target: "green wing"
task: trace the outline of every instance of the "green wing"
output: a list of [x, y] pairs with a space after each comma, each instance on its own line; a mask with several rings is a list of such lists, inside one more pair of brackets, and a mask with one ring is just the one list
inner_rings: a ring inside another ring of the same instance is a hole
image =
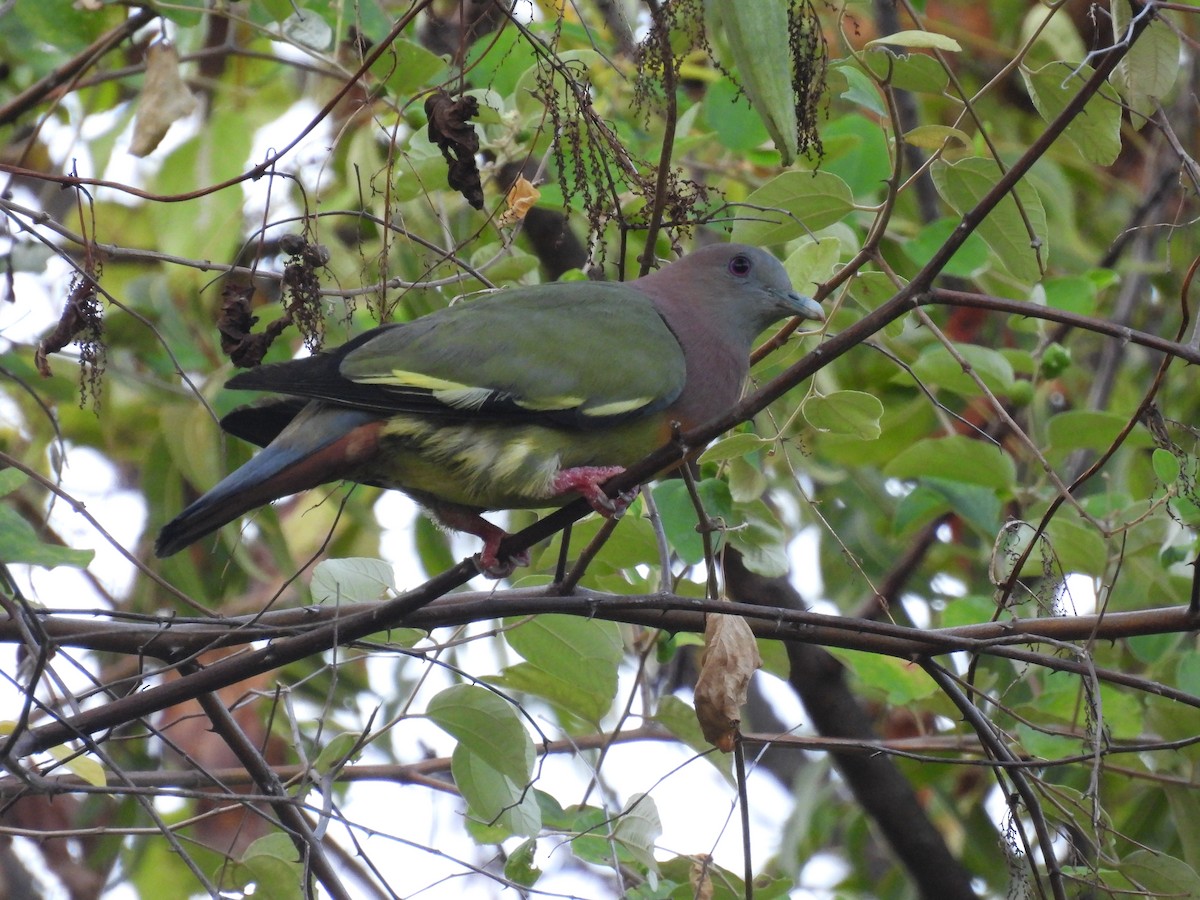
[[682, 392], [685, 376], [684, 357], [678, 343], [646, 296], [622, 285], [573, 282], [507, 290], [459, 304], [408, 323], [380, 327], [327, 354], [252, 370], [229, 381], [229, 387], [264, 390], [321, 400], [382, 413], [413, 412], [456, 417], [542, 421], [583, 427], [605, 425], [665, 408]]

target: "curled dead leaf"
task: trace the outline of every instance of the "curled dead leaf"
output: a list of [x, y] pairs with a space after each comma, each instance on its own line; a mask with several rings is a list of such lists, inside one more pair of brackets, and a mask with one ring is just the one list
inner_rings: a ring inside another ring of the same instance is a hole
[[692, 857], [693, 862], [689, 872], [689, 879], [693, 892], [693, 900], [712, 900], [714, 893], [711, 870], [712, 866], [712, 857], [708, 854], [697, 854]]
[[197, 101], [179, 75], [179, 58], [174, 46], [165, 42], [159, 42], [150, 46], [147, 52], [144, 86], [138, 101], [133, 134], [129, 150], [131, 155], [143, 157], [154, 151], [174, 122], [190, 115], [197, 107]]
[[237, 367], [251, 368], [260, 364], [271, 344], [293, 320], [288, 313], [273, 321], [260, 333], [253, 333], [252, 329], [259, 319], [251, 313], [254, 291], [253, 284], [232, 280], [227, 281], [222, 290], [220, 311], [216, 325], [221, 336], [221, 349]]
[[506, 197], [508, 207], [497, 219], [497, 227], [508, 227], [524, 219], [529, 210], [535, 205], [540, 197], [540, 191], [528, 180], [522, 174], [513, 184]]
[[479, 150], [479, 137], [470, 121], [479, 112], [478, 99], [465, 94], [457, 99], [439, 88], [426, 99], [425, 108], [428, 119], [428, 134], [430, 141], [439, 147], [448, 165], [448, 182], [450, 187], [460, 193], [474, 209], [482, 209], [484, 204], [483, 190], [475, 155]]
[[706, 622], [705, 647], [695, 690], [695, 705], [697, 717], [705, 738], [724, 752], [732, 751], [737, 730], [740, 723], [740, 708], [745, 703], [750, 679], [762, 663], [753, 633], [743, 617], [730, 615], [709, 615]]

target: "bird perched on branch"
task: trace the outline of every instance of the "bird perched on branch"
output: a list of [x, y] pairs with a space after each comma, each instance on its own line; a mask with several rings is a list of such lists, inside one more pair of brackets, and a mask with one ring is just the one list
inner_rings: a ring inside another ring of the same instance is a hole
[[265, 448], [163, 527], [155, 547], [158, 557], [171, 555], [249, 511], [284, 496], [342, 479], [400, 490], [415, 499], [446, 527], [474, 534], [485, 542], [478, 564], [484, 573], [501, 578], [528, 560], [497, 558], [504, 531], [481, 516], [486, 510], [559, 506], [581, 495], [600, 513], [612, 516], [622, 504], [607, 497], [602, 483], [668, 441], [677, 422], [686, 431], [736, 403], [747, 379], [752, 340], [769, 325], [788, 316], [823, 320], [820, 306], [794, 291], [781, 264], [765, 251], [737, 244], [703, 248], [642, 278], [623, 283], [569, 282], [502, 290], [413, 320], [374, 328], [340, 347], [305, 358], [255, 368], [231, 378], [226, 387], [283, 395], [230, 412], [220, 423], [226, 431]]

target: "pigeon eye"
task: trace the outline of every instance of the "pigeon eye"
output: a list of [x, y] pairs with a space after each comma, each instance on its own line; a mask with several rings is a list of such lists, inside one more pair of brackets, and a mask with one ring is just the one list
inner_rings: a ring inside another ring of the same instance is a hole
[[732, 274], [739, 277], [744, 277], [749, 274], [752, 266], [749, 258], [743, 255], [737, 255], [731, 259], [728, 265], [728, 271]]

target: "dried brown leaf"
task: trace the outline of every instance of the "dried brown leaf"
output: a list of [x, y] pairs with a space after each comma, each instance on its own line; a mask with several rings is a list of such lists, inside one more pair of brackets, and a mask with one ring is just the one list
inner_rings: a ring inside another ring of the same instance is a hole
[[177, 121], [190, 115], [197, 108], [197, 101], [179, 75], [179, 56], [173, 45], [162, 42], [151, 45], [147, 52], [145, 81], [138, 103], [129, 153], [137, 157], [143, 157], [154, 151], [172, 125]]
[[93, 265], [85, 277], [77, 277], [73, 284], [62, 314], [55, 328], [39, 342], [34, 355], [34, 364], [42, 377], [51, 377], [48, 355], [61, 351], [68, 343], [75, 342], [79, 348], [79, 362], [81, 369], [81, 407], [90, 394], [94, 408], [98, 407], [102, 375], [104, 370], [106, 353], [103, 341], [103, 323], [101, 306], [97, 297], [97, 282], [100, 272], [99, 265]]
[[705, 645], [700, 672], [695, 689], [695, 706], [698, 720], [705, 738], [724, 752], [732, 751], [740, 720], [740, 708], [745, 703], [750, 679], [762, 663], [754, 636], [744, 617], [728, 615], [709, 615], [706, 622]]
[[252, 333], [252, 329], [259, 319], [251, 313], [254, 290], [252, 285], [231, 280], [222, 288], [220, 313], [216, 324], [221, 337], [221, 348], [237, 367], [249, 368], [259, 365], [271, 344], [291, 322], [290, 316], [286, 314], [268, 325], [262, 333]]
[[473, 208], [482, 210], [484, 203], [483, 191], [475, 155], [479, 150], [479, 137], [470, 121], [479, 111], [477, 98], [470, 96], [462, 96], [456, 100], [443, 90], [438, 90], [429, 96], [424, 106], [428, 119], [428, 134], [430, 141], [439, 147], [448, 165], [448, 183], [451, 188], [461, 193]]
[[693, 861], [689, 874], [689, 881], [693, 891], [693, 900], [712, 900], [714, 893], [711, 870], [712, 866], [712, 857], [707, 854], [698, 854], [693, 857]]

